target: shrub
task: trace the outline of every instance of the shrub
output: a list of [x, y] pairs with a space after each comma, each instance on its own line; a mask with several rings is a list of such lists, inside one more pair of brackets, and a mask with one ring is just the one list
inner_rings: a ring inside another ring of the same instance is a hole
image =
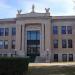
[[7, 57], [3, 58], [4, 57], [0, 58], [0, 75], [23, 75], [23, 73], [26, 73], [28, 69], [28, 65], [29, 61], [27, 58], [13, 58], [15, 57], [9, 58]]

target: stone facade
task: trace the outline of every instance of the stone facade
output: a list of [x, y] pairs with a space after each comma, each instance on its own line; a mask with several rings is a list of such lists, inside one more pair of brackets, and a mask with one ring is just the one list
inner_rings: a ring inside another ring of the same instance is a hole
[[[9, 57], [11, 54], [15, 54], [16, 51], [16, 56], [20, 56], [27, 57], [27, 31], [40, 31], [40, 46], [39, 50], [40, 54], [39, 56], [36, 56], [36, 61], [34, 62], [46, 62], [61, 61], [59, 62], [63, 61], [62, 58], [62, 54], [66, 54], [67, 55], [67, 59], [65, 55], [64, 57], [64, 60], [67, 61], [69, 61], [69, 54], [70, 54], [74, 55], [70, 58], [74, 60], [72, 61], [75, 61], [75, 45], [74, 47], [75, 43], [75, 16], [51, 16], [49, 12], [49, 8], [48, 10], [47, 8], [45, 13], [38, 13], [34, 11], [34, 9], [33, 7], [33, 12], [32, 12], [25, 14], [20, 14], [22, 13], [18, 11], [18, 15], [17, 13], [16, 18], [2, 19], [0, 19], [0, 29], [1, 27], [8, 28], [9, 28], [9, 35], [7, 36], [0, 36], [0, 40], [8, 40], [9, 44], [8, 42], [8, 49], [0, 49], [0, 54], [8, 54]], [[73, 47], [71, 48], [62, 48], [62, 39], [72, 39]], [[72, 26], [72, 34], [61, 34], [61, 26]], [[58, 39], [58, 48], [54, 48], [53, 45], [53, 41], [54, 39]], [[58, 28], [58, 34], [56, 35], [53, 34], [53, 26], [57, 26]], [[13, 27], [17, 28], [16, 29], [16, 35], [14, 36], [11, 35], [12, 30], [10, 29]], [[14, 40], [16, 41], [15, 48], [16, 49], [12, 49], [11, 46], [11, 41]], [[54, 59], [54, 54], [58, 54], [57, 55]]]

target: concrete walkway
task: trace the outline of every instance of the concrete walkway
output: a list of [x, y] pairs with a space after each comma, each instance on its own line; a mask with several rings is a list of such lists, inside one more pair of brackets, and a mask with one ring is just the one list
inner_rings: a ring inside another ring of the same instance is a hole
[[32, 67], [39, 66], [37, 67], [48, 66], [73, 66], [74, 65], [75, 67], [75, 62], [60, 62], [58, 63], [30, 63], [29, 65], [30, 67], [34, 66]]

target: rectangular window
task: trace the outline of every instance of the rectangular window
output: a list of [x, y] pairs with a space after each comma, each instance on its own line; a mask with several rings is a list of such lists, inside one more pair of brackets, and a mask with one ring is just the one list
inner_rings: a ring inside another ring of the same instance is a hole
[[58, 54], [54, 54], [54, 61], [57, 62], [58, 62]]
[[36, 30], [37, 31], [27, 31], [27, 56], [33, 55], [34, 57], [34, 55], [39, 56], [40, 54], [39, 49], [40, 51], [40, 45], [39, 47], [40, 43], [40, 31]]
[[15, 40], [12, 40], [12, 49], [15, 49]]
[[53, 39], [53, 44], [54, 48], [58, 48], [58, 40], [56, 38], [54, 41]]
[[73, 54], [69, 54], [69, 61], [73, 61]]
[[0, 36], [3, 36], [4, 34], [4, 28], [0, 28]]
[[5, 28], [5, 36], [8, 36], [9, 34], [9, 28]]
[[3, 54], [4, 57], [7, 57], [7, 54]]
[[66, 34], [66, 26], [62, 26], [61, 28], [61, 32], [62, 34]]
[[16, 34], [16, 28], [14, 26], [12, 29], [12, 35], [15, 36]]
[[4, 48], [7, 49], [8, 49], [8, 40], [5, 40], [4, 43]]
[[4, 46], [4, 44], [3, 40], [0, 40], [0, 48], [1, 50]]
[[62, 48], [67, 48], [67, 43], [66, 39], [63, 39], [62, 42]]
[[27, 31], [27, 40], [30, 40], [31, 34], [31, 32], [29, 31]]
[[58, 27], [57, 26], [53, 26], [53, 34], [58, 34]]
[[66, 62], [67, 60], [67, 54], [62, 54], [62, 61]]
[[0, 57], [2, 57], [2, 54], [0, 54]]
[[68, 48], [72, 48], [73, 47], [72, 42], [72, 40], [70, 38], [68, 41]]
[[68, 34], [72, 34], [72, 26], [67, 26], [67, 32]]

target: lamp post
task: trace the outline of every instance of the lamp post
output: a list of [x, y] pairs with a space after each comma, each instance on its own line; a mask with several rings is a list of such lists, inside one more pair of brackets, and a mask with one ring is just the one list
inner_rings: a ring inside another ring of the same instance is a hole
[[47, 49], [46, 52], [46, 62], [49, 62], [49, 49]]

